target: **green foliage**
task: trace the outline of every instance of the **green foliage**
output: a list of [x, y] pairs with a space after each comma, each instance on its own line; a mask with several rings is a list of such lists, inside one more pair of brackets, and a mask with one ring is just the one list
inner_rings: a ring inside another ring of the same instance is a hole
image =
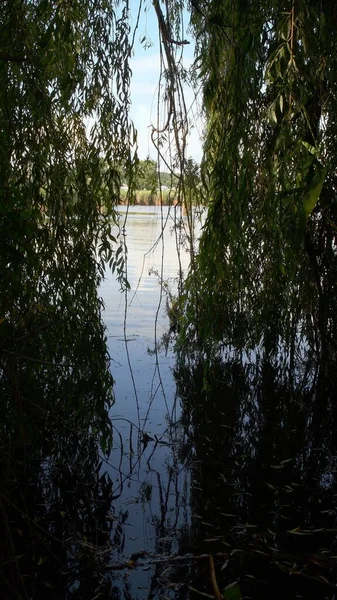
[[226, 587], [223, 593], [223, 596], [224, 600], [241, 600], [241, 594], [240, 587], [238, 583], [235, 582]]
[[[111, 446], [111, 425], [108, 413], [113, 401], [112, 380], [102, 317], [102, 303], [97, 290], [108, 260], [124, 286], [123, 244], [111, 235], [111, 222], [115, 219], [120, 190], [121, 177], [118, 165], [123, 164], [130, 175], [131, 189], [133, 160], [129, 150], [136, 140], [128, 118], [130, 69], [128, 63], [131, 52], [127, 6], [105, 0], [40, 1], [2, 0], [0, 7], [0, 228], [0, 387], [1, 391], [0, 426], [0, 488], [2, 584], [11, 597], [43, 597], [55, 578], [49, 579], [52, 564], [58, 576], [61, 598], [72, 590], [81, 597], [80, 572], [102, 562], [93, 545], [109, 545], [107, 510], [111, 503], [111, 484], [101, 478], [98, 452], [108, 453]], [[96, 583], [102, 578], [96, 574], [85, 592], [94, 597]], [[70, 502], [70, 486], [77, 486]]]
[[149, 190], [145, 189], [141, 189], [143, 190], [136, 192], [136, 203], [142, 205], [154, 205], [155, 196], [154, 193]]
[[124, 203], [129, 200], [132, 204], [138, 205], [142, 205], [151, 206], [156, 205], [158, 206], [162, 204], [163, 206], [172, 205], [176, 197], [175, 191], [165, 190], [154, 192], [150, 190], [135, 190], [131, 198], [127, 191], [122, 189], [120, 194], [121, 200]]
[[139, 190], [151, 190], [156, 191], [158, 185], [157, 166], [156, 162], [149, 158], [139, 162], [138, 173], [136, 180], [136, 188]]
[[[178, 176], [167, 172], [160, 171], [159, 173], [157, 163], [148, 157], [147, 159], [138, 161], [136, 170], [134, 176], [134, 188], [139, 191], [144, 190], [149, 190], [154, 194], [160, 186], [164, 186], [171, 188], [177, 185], [179, 179]], [[123, 172], [123, 169], [121, 168], [122, 179], [123, 183], [128, 184], [127, 172]]]
[[[43, 361], [55, 365], [52, 376], [62, 389], [62, 379], [74, 378], [73, 353], [82, 352], [84, 362], [97, 361], [95, 402], [91, 400], [90, 411], [100, 416], [102, 427], [108, 427], [105, 412], [112, 402], [112, 394], [97, 289], [107, 261], [114, 262], [111, 223], [119, 200], [120, 172], [116, 166], [122, 162], [131, 170], [130, 138], [133, 134], [128, 121], [130, 70], [128, 64], [130, 45], [127, 7], [120, 9], [106, 1], [76, 1], [71, 3], [21, 2], [3, 1], [0, 11], [0, 73], [2, 84], [0, 91], [0, 225], [0, 268], [2, 276], [0, 350], [3, 372], [17, 398], [26, 393], [31, 379], [32, 393], [42, 367], [28, 368], [32, 361]], [[9, 423], [19, 407], [9, 400]], [[119, 275], [123, 284], [123, 265], [119, 259]], [[111, 78], [115, 83], [116, 94], [111, 92]], [[18, 354], [28, 357], [17, 363]], [[109, 437], [106, 429], [102, 442]], [[62, 339], [62, 346], [54, 345]], [[103, 167], [101, 155], [106, 159]]]
[[253, 349], [263, 340], [267, 352], [276, 353], [280, 343], [286, 344], [291, 352], [305, 339], [312, 351], [327, 352], [337, 331], [334, 324], [337, 295], [335, 283], [337, 272], [335, 237], [337, 223], [335, 166], [337, 158], [336, 45], [333, 24], [337, 10], [330, 4], [261, 2], [231, 1], [192, 2], [192, 25], [197, 44], [195, 68], [203, 87], [204, 106], [207, 126], [201, 175], [204, 195], [209, 208], [196, 260], [192, 264], [184, 290], [185, 305], [179, 346], [187, 351], [213, 349], [225, 344]]

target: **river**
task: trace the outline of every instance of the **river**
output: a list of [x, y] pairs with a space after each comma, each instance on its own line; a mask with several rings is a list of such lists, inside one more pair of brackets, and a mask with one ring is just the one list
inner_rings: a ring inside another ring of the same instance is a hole
[[[336, 347], [321, 355], [309, 346], [295, 353], [291, 362], [284, 346], [273, 357], [262, 343], [249, 361], [247, 353], [224, 344], [219, 353], [206, 361], [206, 351], [177, 362], [171, 346], [163, 343], [169, 327], [166, 306], [167, 297], [177, 289], [178, 279], [189, 266], [189, 253], [183, 248], [187, 220], [166, 207], [132, 207], [120, 210], [120, 232], [127, 234], [127, 276], [131, 289], [123, 294], [115, 275], [107, 268], [100, 292], [105, 304], [104, 317], [115, 399], [110, 414], [113, 431], [113, 446], [108, 458], [101, 455], [106, 433], [103, 404], [110, 399], [111, 379], [106, 372], [106, 349], [100, 319], [82, 269], [68, 272], [68, 258], [64, 265], [52, 264], [50, 276], [65, 303], [57, 309], [43, 287], [40, 302], [15, 325], [3, 323], [1, 445], [0, 465], [2, 525], [0, 597], [64, 600], [198, 600], [206, 598], [221, 600], [313, 600], [337, 597], [337, 472]], [[23, 307], [28, 282], [21, 287]], [[227, 311], [219, 295], [219, 312]], [[195, 224], [196, 240], [200, 231], [200, 223]]]
[[[105, 304], [104, 319], [106, 325], [112, 373], [115, 380], [115, 404], [111, 412], [114, 434], [113, 450], [106, 469], [114, 483], [114, 493], [116, 561], [122, 563], [138, 552], [164, 554], [179, 553], [182, 535], [190, 525], [189, 486], [190, 474], [180, 457], [184, 432], [179, 422], [180, 407], [173, 375], [174, 357], [170, 349], [159, 347], [163, 335], [169, 327], [166, 311], [166, 296], [159, 281], [164, 281], [173, 292], [176, 288], [179, 269], [187, 270], [190, 258], [178, 239], [182, 229], [174, 230], [175, 216], [174, 209], [143, 206], [130, 207], [127, 217], [127, 276], [131, 289], [128, 294], [122, 293], [114, 275], [108, 270], [100, 291]], [[132, 598], [145, 598], [154, 583], [154, 568], [144, 571], [137, 569], [128, 580], [129, 592]], [[125, 587], [125, 581], [121, 575], [120, 586]], [[127, 209], [121, 208], [122, 221]]]
[[127, 217], [128, 278], [132, 290], [123, 295], [114, 275], [108, 272], [100, 291], [105, 303], [104, 321], [106, 325], [116, 401], [111, 411], [114, 434], [113, 451], [104, 466], [113, 482], [113, 497], [111, 506], [112, 534], [111, 597], [123, 600], [191, 599], [220, 597], [216, 589], [216, 579], [224, 600], [255, 599], [336, 598], [337, 513], [335, 500], [337, 496], [337, 416], [335, 396], [337, 377], [333, 361], [299, 358], [291, 371], [285, 358], [274, 362], [261, 353], [250, 364], [242, 353], [224, 353], [214, 364], [205, 389], [203, 361], [176, 369], [173, 351], [160, 343], [169, 326], [166, 311], [165, 287], [175, 291], [179, 269], [186, 271], [190, 257], [176, 239], [184, 230], [173, 228], [175, 220], [168, 208], [132, 207]]

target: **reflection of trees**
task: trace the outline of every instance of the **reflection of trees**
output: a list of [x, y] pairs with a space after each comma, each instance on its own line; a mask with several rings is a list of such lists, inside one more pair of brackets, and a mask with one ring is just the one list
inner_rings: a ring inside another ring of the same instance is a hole
[[[180, 575], [186, 572], [186, 564], [171, 563], [169, 558], [189, 551], [189, 477], [180, 459], [180, 449], [183, 442], [184, 432], [180, 425], [172, 416], [167, 415], [167, 428], [162, 434], [149, 436], [135, 425], [130, 423], [123, 437], [121, 427], [118, 435], [114, 433], [114, 448], [109, 461], [117, 483], [114, 487], [115, 507], [128, 506], [127, 525], [136, 526], [141, 519], [141, 528], [135, 531], [133, 527], [126, 527], [122, 545], [114, 557], [114, 562], [118, 564], [118, 587], [122, 600], [153, 598], [172, 593], [172, 586], [185, 579]], [[131, 573], [127, 570], [130, 559], [135, 567]], [[119, 423], [117, 417], [112, 423]]]
[[100, 304], [96, 296], [93, 254], [86, 255], [87, 279], [83, 279], [74, 251], [72, 264], [75, 271], [70, 271], [67, 262], [36, 264], [36, 276], [29, 278], [23, 271], [20, 289], [7, 288], [11, 302], [7, 304], [0, 340], [0, 386], [1, 392], [0, 435], [1, 586], [7, 598], [44, 598], [52, 588], [53, 598], [85, 598], [104, 588], [103, 567], [110, 557], [110, 532], [113, 522], [109, 516], [112, 492], [110, 478], [100, 473], [99, 447], [108, 449], [110, 433], [107, 411], [112, 399], [112, 379], [109, 373], [103, 328], [100, 318]]
[[[301, 597], [328, 597], [336, 580], [334, 561], [336, 538], [335, 528], [336, 518], [335, 498], [336, 492], [336, 423], [335, 398], [336, 374], [332, 362], [318, 364], [315, 378], [305, 369], [290, 372], [287, 368], [259, 358], [254, 365], [233, 357], [224, 362], [218, 361], [211, 371], [206, 388], [204, 378], [204, 365], [199, 364], [190, 369], [183, 367], [176, 371], [179, 392], [183, 401], [183, 419], [189, 438], [189, 447], [185, 448], [192, 461], [193, 484], [191, 489], [192, 517], [195, 547], [202, 551], [228, 551], [228, 563], [218, 575], [225, 586], [240, 577], [242, 593], [256, 597]], [[205, 581], [199, 571], [195, 578], [202, 590]]]
[[35, 454], [23, 462], [18, 457], [10, 456], [16, 464], [15, 471], [8, 473], [8, 465], [4, 459], [1, 465], [2, 484], [7, 477], [7, 487], [1, 496], [2, 528], [2, 582], [9, 598], [29, 597], [42, 598], [52, 589], [54, 598], [76, 597], [85, 598], [87, 593], [94, 595], [102, 586], [102, 569], [109, 557], [111, 523], [107, 519], [111, 503], [111, 488], [109, 480], [99, 474], [99, 465], [96, 446], [93, 439], [82, 437], [70, 433], [68, 443], [61, 440], [58, 455], [45, 459], [43, 464]]
[[[177, 554], [184, 553], [189, 535], [189, 515], [188, 504], [189, 496], [186, 489], [182, 467], [176, 449], [176, 444], [181, 441], [181, 431], [170, 428], [171, 453], [166, 462], [164, 472], [151, 467], [151, 455], [147, 461], [149, 471], [156, 476], [159, 514], [155, 514], [158, 510], [150, 511], [156, 537], [155, 546], [155, 553], [163, 558], [173, 556]], [[174, 582], [181, 581], [182, 575], [187, 568], [181, 568], [164, 561], [154, 566], [148, 598], [150, 600], [166, 593], [169, 587], [174, 588]]]
[[38, 442], [32, 447], [12, 444], [9, 457], [2, 453], [1, 462], [1, 531], [2, 584], [9, 598], [27, 597], [40, 598], [52, 588], [54, 598], [63, 598], [73, 589], [73, 597], [84, 598], [89, 590], [94, 596], [101, 584], [102, 575], [101, 570], [109, 558], [111, 521], [109, 517], [111, 502], [111, 482], [106, 476], [99, 473], [100, 463], [94, 438], [82, 430], [74, 432], [67, 430], [67, 440], [59, 433], [59, 448], [57, 452], [48, 455], [45, 443], [43, 450]]

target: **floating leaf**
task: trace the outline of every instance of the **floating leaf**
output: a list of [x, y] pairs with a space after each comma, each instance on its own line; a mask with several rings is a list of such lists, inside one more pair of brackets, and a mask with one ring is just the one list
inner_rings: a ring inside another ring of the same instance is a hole
[[302, 535], [300, 536], [306, 535], [305, 533], [301, 531], [299, 527], [296, 528], [292, 530], [288, 530], [288, 533], [295, 535]]
[[226, 600], [241, 600], [241, 592], [240, 587], [237, 581], [235, 581], [226, 587], [223, 593], [223, 598]]
[[221, 569], [221, 571], [225, 569], [228, 565], [229, 561], [227, 559], [222, 566]]

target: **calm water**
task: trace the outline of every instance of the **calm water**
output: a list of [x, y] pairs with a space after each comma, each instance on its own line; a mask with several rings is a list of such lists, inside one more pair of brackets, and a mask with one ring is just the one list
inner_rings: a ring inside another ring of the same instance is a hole
[[[174, 289], [179, 268], [175, 237], [172, 233], [173, 217], [166, 208], [137, 207], [131, 210], [127, 220], [128, 276], [132, 289], [126, 296], [121, 294], [113, 276], [108, 274], [101, 290], [106, 306], [105, 314], [116, 399], [111, 415], [114, 428], [114, 446], [107, 467], [113, 483], [112, 520], [115, 569], [111, 577], [111, 596], [121, 600], [164, 599], [198, 599], [201, 593], [210, 598], [214, 597], [209, 558], [214, 557], [216, 577], [225, 600], [267, 600], [336, 598], [337, 570], [337, 421], [336, 400], [337, 378], [334, 360], [298, 361], [291, 372], [287, 359], [276, 363], [257, 354], [251, 364], [242, 354], [229, 353], [213, 365], [208, 387], [204, 387], [204, 364], [200, 363], [176, 369], [173, 353], [162, 348], [154, 351], [168, 325], [159, 279], [166, 281]], [[181, 269], [187, 269], [189, 256], [181, 249]], [[142, 567], [133, 568], [138, 560], [141, 555]], [[167, 559], [179, 555], [175, 563]]]
[[[183, 227], [173, 229], [175, 216], [166, 209], [143, 207], [131, 210], [127, 217], [128, 273], [131, 291], [123, 295], [115, 278], [109, 271], [100, 290], [106, 305], [105, 317], [116, 401], [110, 413], [115, 435], [110, 458], [102, 464], [95, 429], [102, 424], [92, 405], [104, 393], [105, 348], [88, 305], [81, 320], [73, 306], [68, 312], [40, 311], [33, 315], [34, 332], [49, 331], [37, 347], [38, 338], [27, 336], [27, 350], [21, 348], [23, 337], [15, 337], [12, 353], [5, 346], [14, 340], [7, 331], [2, 358], [2, 453], [0, 457], [2, 528], [0, 597], [69, 600], [108, 598], [119, 600], [195, 600], [218, 597], [214, 584], [215, 577], [224, 600], [337, 599], [337, 474], [336, 345], [322, 355], [307, 347], [307, 354], [295, 353], [291, 362], [285, 350], [273, 357], [260, 346], [251, 361], [241, 352], [224, 348], [221, 356], [206, 364], [203, 355], [182, 365], [161, 343], [168, 326], [165, 290], [176, 290], [178, 272], [187, 268], [189, 256], [182, 248]], [[68, 285], [80, 312], [86, 290], [81, 277]]]
[[[168, 327], [166, 312], [166, 296], [161, 294], [160, 278], [169, 284], [172, 290], [176, 289], [179, 268], [187, 269], [189, 258], [187, 252], [180, 248], [180, 265], [177, 250], [180, 244], [174, 230], [174, 209], [151, 207], [132, 207], [127, 217], [128, 279], [132, 288], [127, 295], [121, 293], [119, 284], [111, 273], [107, 273], [101, 292], [105, 305], [104, 318], [107, 328], [112, 373], [116, 381], [115, 390], [116, 402], [111, 413], [114, 429], [114, 448], [108, 464], [108, 471], [114, 483], [116, 528], [115, 542], [119, 551], [116, 556], [116, 562], [123, 563], [136, 552], [142, 551], [168, 554], [180, 552], [181, 539], [190, 522], [189, 495], [189, 472], [179, 457], [184, 435], [179, 421], [180, 408], [172, 372], [174, 358], [171, 352], [164, 349], [154, 351]], [[128, 579], [129, 592], [133, 598], [147, 597], [148, 590], [153, 587], [154, 567], [146, 571], [135, 570]], [[120, 586], [125, 587], [122, 571]]]

